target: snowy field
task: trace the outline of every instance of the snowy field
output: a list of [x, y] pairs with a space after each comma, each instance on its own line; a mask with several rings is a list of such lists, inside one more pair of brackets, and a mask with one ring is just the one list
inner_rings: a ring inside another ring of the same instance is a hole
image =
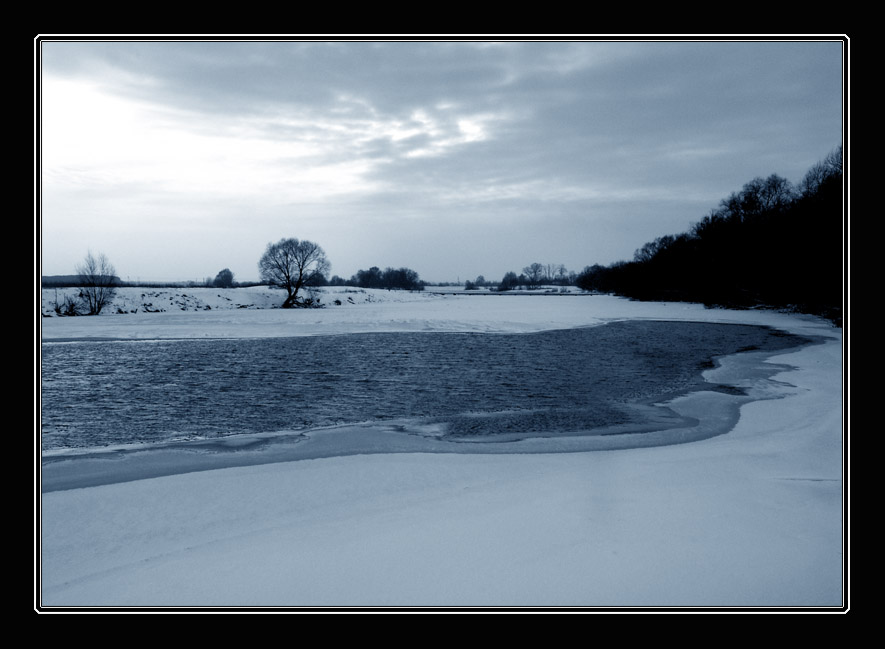
[[[234, 338], [409, 331], [516, 333], [584, 326], [626, 319], [657, 319], [770, 325], [800, 335], [825, 337], [827, 341], [766, 359], [778, 373], [761, 380], [740, 357], [730, 357], [704, 375], [709, 381], [749, 386], [767, 398], [743, 405], [736, 427], [724, 435], [689, 444], [629, 450], [534, 454], [374, 454], [230, 467], [43, 493], [39, 501], [37, 607], [47, 610], [76, 607], [764, 607], [842, 610], [846, 605], [843, 457], [842, 331], [816, 318], [763, 311], [726, 311], [685, 304], [633, 302], [603, 295], [456, 295], [329, 289], [322, 295], [325, 310], [269, 309], [283, 300], [280, 292], [258, 289], [122, 290], [107, 314], [91, 318], [43, 317], [38, 323], [44, 341], [120, 339]], [[712, 391], [673, 407], [703, 408], [717, 398]], [[49, 314], [61, 291], [43, 291], [43, 312]]]

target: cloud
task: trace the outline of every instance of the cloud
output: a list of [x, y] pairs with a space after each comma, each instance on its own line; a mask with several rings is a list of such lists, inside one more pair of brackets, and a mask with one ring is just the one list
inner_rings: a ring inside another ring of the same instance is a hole
[[[41, 44], [44, 265], [69, 264], [56, 233], [80, 247], [98, 237], [107, 220], [139, 230], [140, 240], [160, 239], [187, 220], [194, 231], [213, 223], [200, 245], [231, 250], [224, 237], [253, 240], [305, 235], [298, 228], [311, 227], [311, 236], [337, 241], [349, 257], [358, 249], [450, 250], [454, 259], [464, 247], [460, 230], [465, 213], [482, 232], [499, 232], [511, 222], [523, 223], [522, 233], [507, 236], [511, 267], [543, 238], [564, 252], [560, 261], [574, 267], [626, 257], [644, 242], [686, 226], [752, 177], [776, 172], [794, 180], [841, 141], [841, 42], [260, 42], [223, 40], [215, 42], [48, 41]], [[180, 273], [189, 278], [202, 263], [209, 275], [230, 264], [202, 252], [182, 256]], [[408, 225], [382, 233], [372, 231], [379, 213]], [[149, 266], [150, 255], [121, 249], [127, 258]], [[415, 268], [435, 280], [449, 267]], [[574, 227], [597, 228], [595, 237], [575, 236]], [[524, 225], [532, 213], [547, 229]], [[505, 271], [503, 267], [478, 269], [489, 277]], [[349, 258], [338, 262], [349, 272], [357, 270]], [[306, 215], [289, 226], [285, 213]], [[479, 250], [464, 265], [480, 266]], [[620, 228], [599, 237], [598, 227]], [[230, 267], [241, 278], [250, 273]]]

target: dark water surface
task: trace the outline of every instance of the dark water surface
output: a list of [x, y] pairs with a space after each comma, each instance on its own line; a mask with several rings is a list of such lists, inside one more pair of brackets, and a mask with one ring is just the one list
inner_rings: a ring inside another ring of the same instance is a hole
[[446, 438], [475, 440], [505, 435], [554, 435], [559, 432], [643, 424], [627, 404], [665, 399], [703, 386], [700, 372], [712, 366], [714, 357], [748, 350], [777, 351], [810, 342], [804, 338], [757, 326], [653, 321], [627, 321], [593, 327], [524, 334], [428, 333], [374, 333], [275, 339], [44, 343], [42, 347], [42, 441], [44, 450], [91, 448], [122, 444], [160, 444], [175, 440], [208, 439], [243, 434], [304, 430], [338, 424], [409, 419], [440, 424]]

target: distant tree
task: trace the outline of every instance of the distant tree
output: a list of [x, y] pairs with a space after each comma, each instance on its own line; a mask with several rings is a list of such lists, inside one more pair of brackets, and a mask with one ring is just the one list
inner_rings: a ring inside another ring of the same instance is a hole
[[555, 274], [551, 278], [556, 284], [563, 285], [567, 285], [569, 282], [568, 278], [569, 272], [564, 264], [555, 265]]
[[382, 288], [382, 282], [383, 276], [382, 272], [376, 265], [367, 270], [358, 270], [356, 274], [351, 279], [351, 283], [361, 288]]
[[425, 285], [416, 271], [405, 267], [397, 268], [387, 267], [383, 272], [376, 265], [367, 270], [360, 270], [351, 278], [350, 283], [361, 288], [417, 290], [423, 290]]
[[544, 279], [545, 268], [542, 264], [535, 262], [523, 269], [523, 274], [525, 275], [527, 282], [529, 288], [536, 288], [541, 285], [543, 277]]
[[727, 222], [741, 222], [765, 214], [782, 211], [796, 200], [798, 192], [788, 180], [776, 174], [772, 174], [766, 178], [758, 177], [745, 184], [740, 192], [734, 193], [720, 202], [719, 209], [714, 212], [715, 216]]
[[800, 183], [798, 189], [802, 196], [808, 197], [817, 193], [824, 184], [831, 179], [841, 177], [843, 166], [843, 158], [842, 147], [841, 145], [828, 154], [825, 159], [817, 163], [810, 168], [803, 179]]
[[576, 277], [575, 284], [581, 289], [587, 291], [599, 291], [604, 290], [603, 283], [605, 274], [607, 269], [599, 264], [585, 267]]
[[113, 300], [119, 280], [116, 276], [116, 270], [102, 252], [96, 258], [90, 251], [76, 270], [79, 277], [80, 289], [80, 299], [84, 311], [89, 315], [97, 315]]
[[517, 276], [514, 272], [510, 271], [505, 274], [498, 286], [498, 291], [507, 291], [515, 289], [518, 285], [519, 281]]
[[404, 267], [396, 269], [387, 267], [382, 276], [382, 287], [387, 289], [420, 290], [424, 290], [424, 282], [421, 281], [418, 273], [411, 269]]
[[651, 242], [648, 242], [634, 252], [634, 261], [642, 262], [651, 261], [654, 257], [673, 244], [676, 238], [672, 235], [664, 235]]
[[325, 281], [325, 276], [331, 267], [322, 248], [314, 242], [292, 238], [285, 239], [269, 244], [258, 265], [261, 280], [271, 286], [285, 289], [288, 295], [282, 305], [283, 308], [316, 305], [313, 299], [300, 300], [299, 295], [302, 290], [319, 285]]
[[219, 288], [231, 288], [234, 284], [234, 274], [227, 267], [217, 274], [213, 282], [213, 286]]
[[746, 212], [758, 214], [763, 212], [780, 211], [787, 207], [795, 200], [797, 193], [792, 184], [786, 179], [776, 174], [772, 174], [766, 178], [757, 178], [745, 185], [742, 191]]

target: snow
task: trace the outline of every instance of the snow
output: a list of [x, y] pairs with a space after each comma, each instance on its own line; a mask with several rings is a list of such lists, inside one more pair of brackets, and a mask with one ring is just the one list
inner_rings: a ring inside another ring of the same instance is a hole
[[[535, 454], [397, 453], [283, 461], [182, 473], [43, 493], [40, 499], [38, 608], [51, 611], [61, 607], [788, 607], [846, 610], [843, 459], [842, 332], [820, 319], [768, 311], [728, 311], [687, 304], [634, 302], [603, 295], [460, 295], [327, 289], [322, 310], [271, 309], [281, 294], [263, 289], [192, 289], [193, 305], [157, 313], [112, 313], [93, 318], [45, 317], [40, 320], [43, 341], [345, 334], [362, 331], [429, 331], [530, 332], [638, 318], [763, 324], [804, 335], [823, 336], [827, 342], [769, 358], [777, 373], [762, 386], [776, 397], [742, 405], [737, 425], [726, 435], [688, 444], [626, 450]], [[741, 380], [747, 367], [732, 356], [705, 375], [710, 381]], [[124, 289], [114, 306], [128, 312], [139, 302], [140, 289]], [[703, 408], [712, 391], [682, 405]]]

